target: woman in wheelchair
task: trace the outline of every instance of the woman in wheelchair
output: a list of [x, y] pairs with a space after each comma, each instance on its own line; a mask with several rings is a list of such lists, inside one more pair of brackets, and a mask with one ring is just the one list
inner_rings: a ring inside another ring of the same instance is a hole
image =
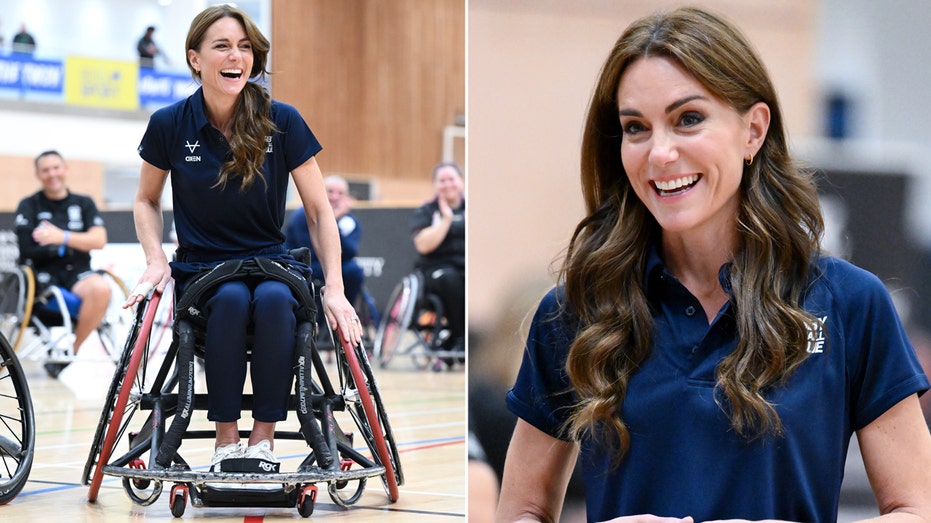
[[[270, 258], [306, 274], [310, 269], [286, 252], [282, 230], [290, 174], [301, 198], [313, 244], [324, 271], [323, 305], [330, 328], [338, 327], [349, 343], [359, 344], [362, 332], [357, 316], [344, 296], [341, 272], [339, 235], [315, 156], [322, 148], [296, 108], [271, 99], [265, 87], [249, 79], [265, 77], [270, 44], [247, 15], [227, 5], [209, 7], [193, 19], [186, 39], [188, 67], [201, 86], [191, 97], [153, 113], [138, 150], [143, 161], [134, 208], [135, 227], [146, 257], [146, 269], [126, 303], [127, 308], [141, 301], [154, 288], [162, 291], [172, 276], [179, 297], [192, 277], [230, 259]], [[225, 282], [200, 302], [206, 314], [205, 370], [208, 393], [208, 419], [216, 423], [215, 464], [227, 458], [245, 457], [276, 461], [273, 452], [275, 423], [286, 419], [295, 342], [295, 308], [299, 305], [286, 284], [272, 280]], [[250, 371], [253, 390], [253, 427], [246, 447], [240, 443], [238, 427], [247, 363], [247, 327], [254, 328]], [[179, 248], [170, 264], [162, 249], [163, 223], [160, 199], [170, 173], [175, 223]]]
[[[105, 316], [111, 296], [111, 288], [103, 276], [91, 270], [90, 251], [103, 248], [107, 241], [107, 233], [97, 207], [89, 196], [71, 193], [66, 184], [68, 168], [62, 156], [55, 150], [39, 153], [34, 162], [36, 175], [42, 186], [41, 190], [19, 202], [16, 214], [15, 225], [20, 255], [18, 263], [31, 266], [36, 276], [36, 283], [40, 291], [52, 285], [71, 292], [80, 300], [75, 329], [72, 355], [76, 355], [82, 344], [98, 326]], [[67, 362], [47, 362], [46, 370], [55, 377], [66, 366]]]
[[460, 352], [464, 349], [465, 317], [464, 276], [465, 264], [465, 206], [463, 176], [458, 164], [451, 162], [443, 162], [434, 167], [433, 176], [435, 198], [415, 210], [410, 222], [415, 247], [419, 254], [415, 267], [423, 273], [425, 290], [440, 297], [450, 332], [450, 337], [444, 345], [444, 349]]

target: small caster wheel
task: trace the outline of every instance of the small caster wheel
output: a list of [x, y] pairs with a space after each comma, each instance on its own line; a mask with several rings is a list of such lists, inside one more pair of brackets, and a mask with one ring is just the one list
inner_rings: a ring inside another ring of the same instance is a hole
[[176, 485], [172, 487], [169, 503], [170, 503], [170, 510], [173, 516], [178, 518], [182, 517], [186, 507], [188, 492], [188, 488], [183, 485]]
[[[340, 470], [345, 472], [350, 470], [354, 462], [349, 459], [342, 459], [340, 462]], [[337, 489], [343, 489], [348, 485], [349, 481], [347, 480], [339, 480], [335, 482]], [[349, 436], [351, 442], [351, 433]]]
[[299, 496], [297, 507], [300, 515], [305, 518], [311, 516], [315, 508], [315, 504], [317, 496], [317, 487], [314, 485], [308, 485], [303, 487]]
[[[137, 478], [133, 478], [132, 482], [135, 488], [139, 490], [143, 490], [147, 489], [150, 485], [151, 481], [147, 479]], [[129, 467], [134, 469], [141, 470], [146, 470], [145, 462], [141, 459], [135, 459], [128, 464]]]

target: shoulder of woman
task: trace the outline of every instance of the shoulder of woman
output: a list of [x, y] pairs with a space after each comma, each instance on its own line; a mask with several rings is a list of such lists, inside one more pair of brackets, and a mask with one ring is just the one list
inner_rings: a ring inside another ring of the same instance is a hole
[[272, 98], [270, 106], [270, 110], [272, 118], [279, 116], [288, 118], [296, 116], [300, 118], [300, 113], [296, 107], [290, 104]]
[[829, 256], [824, 256], [819, 259], [816, 273], [814, 277], [814, 285], [823, 285], [829, 288], [832, 294], [837, 298], [841, 298], [849, 303], [858, 303], [863, 304], [862, 300], [872, 296], [889, 296], [889, 290], [878, 276], [868, 270], [842, 259]]

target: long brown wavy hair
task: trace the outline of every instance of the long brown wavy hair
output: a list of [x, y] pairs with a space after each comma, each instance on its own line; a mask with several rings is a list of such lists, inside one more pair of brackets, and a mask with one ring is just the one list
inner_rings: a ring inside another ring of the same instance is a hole
[[666, 57], [679, 63], [707, 90], [743, 114], [759, 101], [768, 104], [772, 116], [767, 136], [750, 166], [745, 166], [739, 191], [738, 242], [730, 270], [731, 303], [737, 320], [738, 347], [718, 364], [716, 374], [719, 403], [737, 432], [751, 439], [783, 431], [777, 412], [763, 395], [770, 388], [784, 382], [806, 358], [806, 324], [816, 320], [801, 308], [824, 227], [813, 177], [797, 168], [789, 157], [781, 110], [766, 69], [747, 40], [728, 22], [704, 10], [684, 8], [666, 13], [658, 13], [635, 22], [619, 38], [604, 65], [589, 107], [581, 154], [581, 179], [587, 215], [577, 226], [558, 274], [567, 296], [563, 308], [578, 321], [579, 328], [568, 355], [567, 371], [579, 400], [567, 424], [568, 434], [577, 440], [588, 433], [617, 451], [618, 463], [630, 446], [629, 431], [620, 415], [630, 378], [651, 353], [653, 320], [643, 286], [648, 246], [661, 238], [661, 228], [632, 189], [621, 159], [622, 130], [618, 114], [617, 92], [622, 75], [633, 62], [644, 57]]
[[[264, 181], [261, 171], [264, 163], [267, 145], [266, 138], [277, 131], [270, 114], [271, 96], [261, 84], [249, 81], [240, 94], [234, 110], [232, 133], [229, 141], [233, 157], [222, 165], [215, 185], [224, 189], [230, 178], [241, 177], [240, 190], [244, 191], [252, 185], [257, 177]], [[186, 49], [198, 51], [208, 30], [216, 21], [227, 17], [236, 19], [243, 28], [251, 44], [254, 59], [252, 68], [249, 75], [250, 79], [262, 79], [270, 72], [266, 69], [270, 43], [244, 11], [228, 5], [218, 5], [206, 8], [193, 19], [186, 40]], [[188, 66], [194, 78], [200, 82], [200, 74], [188, 60]]]

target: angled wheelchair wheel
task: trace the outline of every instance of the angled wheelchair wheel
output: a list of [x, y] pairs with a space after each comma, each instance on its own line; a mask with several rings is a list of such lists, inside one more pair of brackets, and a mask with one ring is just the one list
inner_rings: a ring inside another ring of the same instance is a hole
[[13, 349], [7, 338], [0, 333], [0, 505], [7, 503], [17, 496], [26, 483], [32, 466], [35, 444], [35, 424], [33, 407], [25, 374]]
[[111, 300], [103, 320], [97, 329], [99, 337], [105, 351], [113, 361], [118, 361], [120, 354], [119, 349], [129, 332], [132, 319], [131, 313], [121, 307], [129, 296], [129, 291], [122, 279], [109, 269], [100, 269], [95, 271], [106, 279], [111, 289]]
[[382, 368], [386, 367], [396, 353], [404, 352], [401, 347], [408, 329], [411, 323], [419, 293], [418, 280], [410, 276], [405, 276], [394, 289], [387, 303], [387, 307], [381, 318], [375, 339], [374, 354], [377, 361]]
[[24, 266], [19, 268], [0, 272], [0, 332], [7, 340], [14, 350], [18, 348], [30, 321], [35, 293], [35, 283], [33, 273], [30, 267]]
[[363, 288], [353, 305], [360, 319], [363, 330], [363, 342], [371, 351], [374, 347], [374, 343], [380, 322], [380, 314], [377, 308], [373, 297]]
[[385, 472], [382, 478], [389, 501], [394, 502], [399, 498], [399, 485], [403, 484], [403, 476], [398, 452], [388, 419], [374, 375], [363, 346], [352, 347], [337, 333], [338, 337], [342, 344], [340, 374], [343, 396], [347, 403], [347, 407], [362, 435], [376, 463], [385, 467]]
[[116, 367], [100, 419], [84, 469], [81, 483], [89, 485], [88, 500], [92, 502], [96, 500], [103, 477], [102, 467], [108, 464], [116, 443], [126, 436], [134, 414], [139, 410], [139, 398], [145, 390], [145, 373], [138, 371], [149, 350], [149, 338], [157, 311], [161, 296], [157, 291], [147, 300], [138, 305], [136, 316], [122, 353]]

